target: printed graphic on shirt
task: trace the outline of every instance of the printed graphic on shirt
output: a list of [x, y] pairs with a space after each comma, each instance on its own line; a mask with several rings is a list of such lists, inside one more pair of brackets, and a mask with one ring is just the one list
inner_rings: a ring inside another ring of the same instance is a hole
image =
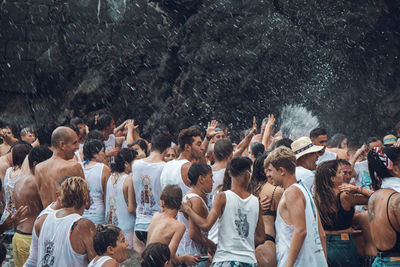
[[249, 233], [249, 224], [247, 220], [247, 214], [241, 213], [243, 212], [239, 209], [238, 208], [235, 221], [236, 229], [238, 233], [239, 236], [243, 238], [247, 238]]
[[8, 204], [8, 208], [11, 212], [13, 215], [16, 211], [15, 203], [14, 199], [13, 194], [13, 188], [9, 187], [7, 187], [6, 194], [6, 199], [8, 196], [9, 201]]
[[371, 188], [372, 181], [371, 180], [370, 174], [368, 170], [363, 170], [362, 174], [361, 183], [361, 187], [370, 190]]
[[106, 223], [111, 224], [118, 226], [118, 220], [116, 212], [116, 201], [115, 196], [110, 196], [109, 201], [109, 211], [107, 215], [108, 221], [108, 222]]
[[149, 176], [145, 175], [144, 175], [141, 180], [140, 197], [141, 206], [140, 208], [142, 209], [141, 213], [145, 215], [151, 215], [152, 213], [152, 209], [156, 204], [152, 191], [151, 184], [151, 180]]
[[40, 263], [40, 266], [43, 267], [52, 267], [54, 264], [55, 258], [53, 254], [54, 254], [54, 242], [49, 241], [45, 241], [45, 245], [44, 243], [45, 249], [45, 253]]

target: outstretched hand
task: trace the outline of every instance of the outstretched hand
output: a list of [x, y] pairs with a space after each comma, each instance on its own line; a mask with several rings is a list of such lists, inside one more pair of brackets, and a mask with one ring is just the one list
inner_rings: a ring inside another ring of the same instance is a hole
[[206, 136], [209, 138], [211, 138], [215, 136], [216, 134], [216, 128], [218, 124], [219, 123], [215, 120], [210, 121], [212, 122], [208, 122], [208, 126], [206, 132]]
[[253, 116], [253, 125], [251, 130], [249, 134], [254, 135], [257, 133], [257, 125], [256, 118], [257, 117]]
[[275, 122], [275, 118], [273, 114], [268, 114], [268, 121], [266, 125], [266, 128], [272, 128], [274, 126]]
[[135, 121], [132, 119], [130, 119], [126, 121], [126, 124], [125, 124], [129, 131], [130, 130], [136, 130], [139, 126], [140, 125], [135, 125]]

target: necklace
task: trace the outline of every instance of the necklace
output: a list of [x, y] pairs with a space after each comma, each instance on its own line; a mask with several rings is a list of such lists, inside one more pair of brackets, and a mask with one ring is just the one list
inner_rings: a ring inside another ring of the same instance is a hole
[[112, 178], [115, 178], [111, 180], [114, 182], [113, 183], [113, 185], [116, 185], [118, 182], [121, 176], [119, 173], [114, 173], [113, 175], [112, 173]]

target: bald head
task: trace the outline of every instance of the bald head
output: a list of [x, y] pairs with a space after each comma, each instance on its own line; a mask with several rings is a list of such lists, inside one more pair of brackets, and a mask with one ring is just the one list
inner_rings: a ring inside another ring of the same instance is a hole
[[53, 132], [51, 138], [51, 144], [54, 148], [58, 148], [59, 147], [59, 143], [62, 142], [66, 143], [71, 141], [76, 134], [71, 128], [62, 126], [61, 127], [57, 127]]

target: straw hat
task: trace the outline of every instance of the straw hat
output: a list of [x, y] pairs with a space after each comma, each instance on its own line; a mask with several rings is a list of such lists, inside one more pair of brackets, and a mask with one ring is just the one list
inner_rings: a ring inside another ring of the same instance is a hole
[[291, 148], [294, 153], [295, 153], [296, 157], [296, 159], [298, 159], [303, 156], [307, 154], [321, 151], [324, 147], [325, 146], [320, 146], [314, 145], [309, 137], [302, 137], [296, 140], [291, 144]]
[[383, 145], [389, 145], [396, 144], [397, 140], [397, 139], [394, 135], [390, 134], [388, 135], [386, 135], [383, 139]]

